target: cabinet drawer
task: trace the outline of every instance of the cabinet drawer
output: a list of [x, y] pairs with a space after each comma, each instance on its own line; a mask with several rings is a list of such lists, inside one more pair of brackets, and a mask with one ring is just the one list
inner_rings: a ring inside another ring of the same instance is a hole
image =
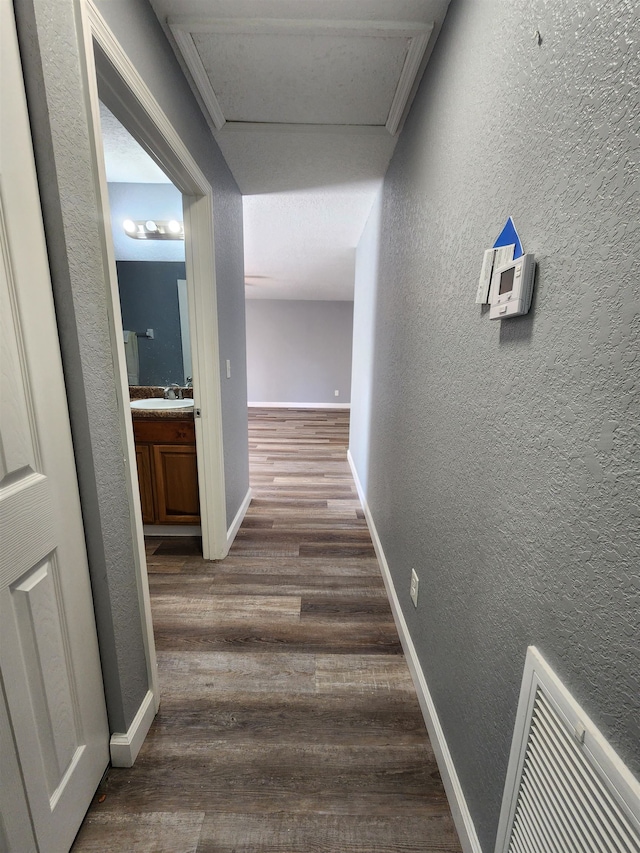
[[173, 443], [180, 444], [195, 444], [195, 425], [193, 419], [157, 419], [153, 420], [133, 419], [134, 435], [136, 442], [159, 444]]

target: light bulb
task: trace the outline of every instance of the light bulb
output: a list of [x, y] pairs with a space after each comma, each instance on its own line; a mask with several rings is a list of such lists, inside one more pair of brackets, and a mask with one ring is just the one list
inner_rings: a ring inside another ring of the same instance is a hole
[[130, 219], [126, 219], [123, 223], [123, 227], [126, 233], [131, 234], [135, 233], [136, 229], [136, 224]]
[[152, 233], [157, 232], [158, 228], [156, 224], [153, 220], [149, 220], [145, 222], [145, 227], [148, 232]]
[[175, 234], [179, 234], [181, 230], [181, 223], [175, 220], [168, 221], [168, 228], [171, 233]]

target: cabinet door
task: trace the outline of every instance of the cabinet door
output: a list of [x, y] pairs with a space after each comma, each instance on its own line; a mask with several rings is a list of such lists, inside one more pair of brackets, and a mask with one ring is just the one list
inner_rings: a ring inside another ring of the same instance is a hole
[[136, 457], [140, 492], [142, 515], [143, 522], [150, 524], [155, 522], [155, 514], [153, 496], [153, 487], [151, 461], [151, 453], [149, 445], [136, 444]]
[[152, 445], [156, 492], [156, 521], [160, 523], [200, 523], [196, 451], [194, 446], [172, 445]]

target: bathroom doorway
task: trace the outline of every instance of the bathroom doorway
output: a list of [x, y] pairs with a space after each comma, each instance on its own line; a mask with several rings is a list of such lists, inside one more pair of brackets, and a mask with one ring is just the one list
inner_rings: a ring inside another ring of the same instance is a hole
[[[130, 412], [130, 398], [116, 262], [111, 236], [109, 198], [102, 149], [100, 101], [105, 105], [169, 178], [181, 197], [184, 228], [184, 274], [178, 277], [187, 282], [189, 320], [193, 377], [193, 404], [199, 504], [203, 521], [201, 526], [203, 555], [206, 559], [221, 559], [229, 548], [226, 519], [223, 449], [214, 252], [212, 187], [126, 56], [113, 41], [100, 15], [89, 5], [88, 14], [92, 38], [86, 43], [88, 66], [95, 69], [95, 77], [88, 79], [95, 138], [97, 185], [105, 235], [105, 250], [110, 271], [110, 301], [114, 358], [120, 378], [122, 425], [127, 451], [133, 524], [138, 545], [142, 596], [148, 598], [142, 515], [135, 460], [136, 450]], [[146, 333], [146, 328], [132, 331]]]
[[184, 243], [182, 194], [105, 105], [100, 103], [100, 118], [109, 203], [112, 241], [116, 267], [128, 383], [129, 387], [141, 505], [145, 536], [201, 536], [193, 396], [193, 378]]

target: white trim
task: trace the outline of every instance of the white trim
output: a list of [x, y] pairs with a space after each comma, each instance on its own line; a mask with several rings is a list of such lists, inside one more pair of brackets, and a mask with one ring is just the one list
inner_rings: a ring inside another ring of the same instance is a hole
[[168, 17], [167, 22], [172, 31], [179, 30], [191, 33], [231, 35], [238, 34], [267, 35], [325, 35], [330, 36], [343, 35], [347, 36], [412, 38], [424, 33], [430, 34], [434, 24], [416, 21], [333, 20], [325, 19], [312, 20], [284, 18], [205, 18], [189, 15]]
[[415, 648], [396, 593], [389, 568], [376, 527], [361, 484], [350, 450], [347, 451], [347, 456], [360, 500], [362, 505], [382, 574], [396, 625], [406, 658], [414, 683], [420, 705], [459, 837], [464, 853], [483, 853], [481, 848], [448, 745]]
[[[129, 116], [137, 126], [128, 129], [134, 137], [152, 156], [174, 183], [185, 193], [212, 194], [211, 186], [154, 97], [146, 84], [102, 17], [92, 0], [83, 0], [91, 30], [91, 34], [136, 102], [137, 110]], [[159, 157], [151, 149], [145, 130], [148, 125], [144, 119], [149, 120], [162, 138], [162, 153]], [[164, 158], [169, 152], [173, 154], [172, 162], [166, 162]], [[131, 102], [122, 105], [129, 112]]]
[[265, 122], [264, 123], [227, 121], [221, 131], [215, 133], [215, 137], [223, 139], [227, 133], [291, 133], [304, 134], [345, 135], [371, 136], [388, 138], [388, 131], [384, 125], [354, 125], [336, 124], [332, 125]]
[[251, 502], [252, 496], [252, 490], [249, 488], [227, 532], [227, 552], [232, 544], [245, 516]]
[[180, 525], [162, 524], [158, 525], [150, 524], [144, 524], [144, 535], [151, 537], [176, 537], [201, 536], [201, 525]]
[[158, 708], [153, 692], [148, 690], [133, 721], [126, 734], [119, 734], [115, 733], [111, 736], [110, 745], [111, 764], [115, 767], [131, 767], [134, 763], [155, 716]]
[[210, 80], [196, 47], [190, 32], [180, 27], [174, 26], [169, 20], [169, 26], [195, 83], [197, 89], [201, 96], [205, 106], [208, 111], [216, 129], [221, 130], [227, 122]]
[[248, 402], [247, 405], [250, 408], [280, 408], [303, 409], [351, 409], [351, 403], [344, 404], [304, 402]]
[[192, 349], [194, 404], [201, 411], [201, 416], [195, 419], [196, 445], [198, 457], [198, 475], [203, 557], [210, 560], [223, 558], [226, 553], [226, 502], [224, 468], [218, 323], [213, 235], [213, 215], [212, 196], [208, 195], [183, 197], [185, 231], [191, 234], [192, 239], [186, 241], [186, 264]]
[[417, 78], [433, 28], [432, 24], [422, 34], [412, 37], [399, 80], [391, 105], [385, 127], [391, 135], [395, 135], [402, 119]]

